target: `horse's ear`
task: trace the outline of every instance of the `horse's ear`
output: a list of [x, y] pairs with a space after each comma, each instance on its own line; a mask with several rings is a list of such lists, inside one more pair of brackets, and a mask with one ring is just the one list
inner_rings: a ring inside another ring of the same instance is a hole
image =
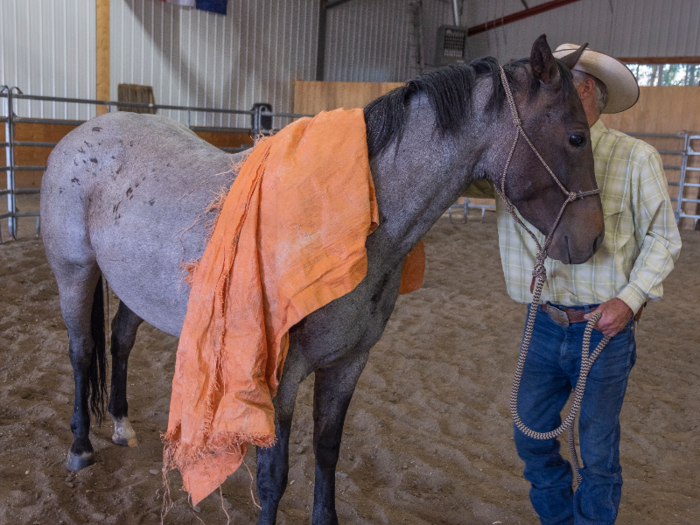
[[572, 70], [579, 60], [583, 52], [588, 45], [588, 43], [585, 43], [577, 50], [565, 56], [560, 59], [569, 70]]
[[543, 34], [534, 42], [531, 53], [530, 64], [533, 75], [545, 84], [551, 84], [559, 78], [559, 70], [555, 59], [547, 42], [546, 35]]

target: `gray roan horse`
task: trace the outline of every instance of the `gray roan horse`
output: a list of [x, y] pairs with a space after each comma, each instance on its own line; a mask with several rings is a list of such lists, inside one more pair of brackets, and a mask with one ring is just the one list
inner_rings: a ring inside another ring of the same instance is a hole
[[[90, 408], [98, 418], [102, 415], [105, 389], [105, 337], [101, 275], [105, 276], [121, 302], [112, 323], [112, 372], [108, 410], [115, 423], [114, 441], [119, 445], [136, 444], [136, 436], [129, 422], [126, 395], [127, 360], [143, 319], [169, 334], [180, 335], [190, 291], [183, 285], [181, 263], [200, 259], [205, 247], [207, 220], [196, 221], [218, 191], [234, 182], [231, 166], [240, 157], [218, 151], [180, 124], [158, 116], [114, 112], [89, 121], [65, 137], [51, 154], [41, 189], [44, 244], [49, 262], [57, 278], [62, 312], [69, 335], [69, 353], [75, 377], [75, 400], [71, 424], [74, 440], [65, 465], [75, 471], [94, 463], [94, 451], [89, 439]], [[258, 524], [273, 524], [287, 481], [291, 422], [298, 386], [310, 374], [315, 372], [314, 419], [315, 486], [313, 524], [337, 524], [335, 505], [335, 472], [346, 411], [370, 350], [381, 336], [397, 299], [403, 260], [419, 240], [476, 178], [499, 182], [515, 133], [495, 58], [484, 58], [467, 65], [441, 69], [420, 77], [369, 104], [365, 110], [370, 161], [380, 212], [380, 227], [367, 239], [368, 273], [357, 289], [305, 318], [290, 331], [291, 343], [275, 403], [277, 444], [257, 451], [257, 489], [262, 507]], [[527, 134], [570, 192], [596, 189], [588, 124], [569, 71], [577, 57], [556, 61], [543, 35], [534, 44], [530, 57], [505, 66]], [[515, 151], [506, 187], [507, 194], [523, 216], [545, 234], [551, 228], [566, 197], [522, 140]], [[570, 203], [554, 235], [549, 254], [565, 263], [582, 263], [593, 255], [602, 240], [604, 228], [600, 198], [596, 196]]]

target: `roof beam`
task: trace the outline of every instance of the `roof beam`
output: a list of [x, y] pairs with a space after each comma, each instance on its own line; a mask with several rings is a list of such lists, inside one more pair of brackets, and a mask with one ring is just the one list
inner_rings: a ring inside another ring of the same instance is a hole
[[556, 8], [579, 1], [580, 0], [554, 0], [502, 17], [472, 27], [468, 29], [468, 36], [472, 36], [495, 28], [499, 27], [537, 15]]

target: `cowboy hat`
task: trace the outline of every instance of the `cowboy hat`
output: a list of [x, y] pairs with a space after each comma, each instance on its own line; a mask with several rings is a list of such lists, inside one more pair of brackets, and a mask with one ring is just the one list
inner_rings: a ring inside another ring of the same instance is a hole
[[[630, 108], [638, 101], [640, 91], [637, 81], [633, 73], [623, 64], [616, 59], [606, 54], [588, 49], [586, 49], [583, 53], [573, 69], [579, 70], [597, 78], [606, 86], [608, 93], [608, 102], [602, 112], [607, 114], [618, 113]], [[554, 53], [555, 58], [561, 59], [565, 56], [578, 50], [580, 46], [568, 43], [558, 46]]]

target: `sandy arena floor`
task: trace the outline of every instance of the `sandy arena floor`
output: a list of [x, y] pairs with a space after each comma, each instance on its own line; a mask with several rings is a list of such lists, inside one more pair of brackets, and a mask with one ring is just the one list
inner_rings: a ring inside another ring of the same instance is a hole
[[[454, 224], [442, 219], [425, 238], [428, 258], [426, 281], [422, 290], [400, 298], [383, 338], [374, 349], [350, 406], [337, 474], [337, 499], [341, 523], [368, 524], [536, 524], [512, 439], [508, 397], [526, 310], [508, 299], [500, 267], [494, 216], [488, 214], [483, 223]], [[21, 240], [0, 245], [0, 524], [155, 524], [160, 522], [162, 449], [159, 434], [165, 430], [177, 340], [145, 324], [141, 329], [130, 362], [129, 390], [130, 416], [142, 445], [124, 449], [111, 443], [111, 421], [91, 430], [98, 463], [74, 475], [62, 465], [72, 440], [69, 423], [72, 406], [73, 380], [55, 281], [45, 259], [41, 241], [32, 237], [32, 220], [24, 220]], [[700, 232], [684, 232], [682, 257], [667, 283], [664, 301], [650, 305], [638, 330], [638, 357], [623, 410], [622, 460], [625, 479], [619, 525], [700, 524], [700, 338], [697, 331], [700, 283]], [[311, 378], [302, 385], [292, 434], [290, 484], [279, 510], [280, 525], [310, 524], [314, 465], [312, 450]], [[227, 523], [219, 495], [208, 497], [196, 512], [189, 507], [179, 476], [171, 476], [176, 505], [166, 519], [167, 524]], [[223, 506], [236, 524], [254, 524], [257, 512], [251, 500], [251, 478], [243, 468], [223, 485]], [[246, 460], [254, 474], [253, 451]], [[118, 303], [112, 296], [109, 306], [113, 314]]]

